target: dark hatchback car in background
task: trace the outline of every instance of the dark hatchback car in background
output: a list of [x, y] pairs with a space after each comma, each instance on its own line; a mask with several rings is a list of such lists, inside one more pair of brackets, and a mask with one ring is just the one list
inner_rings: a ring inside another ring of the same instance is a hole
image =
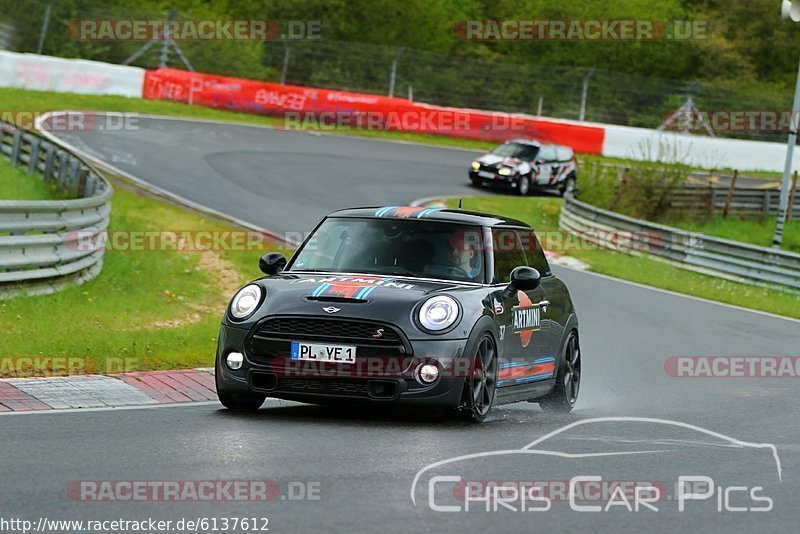
[[325, 217], [289, 261], [276, 252], [261, 257], [260, 268], [267, 276], [245, 286], [233, 298], [223, 318], [216, 357], [216, 386], [221, 403], [233, 410], [256, 410], [267, 397], [319, 403], [342, 401], [407, 404], [423, 408], [438, 407], [475, 421], [483, 421], [493, 405], [527, 400], [553, 411], [570, 411], [577, 400], [581, 375], [578, 320], [566, 285], [553, 274], [533, 230], [524, 223], [503, 217], [466, 211], [418, 207], [348, 208]]
[[473, 161], [468, 172], [471, 183], [476, 186], [502, 187], [512, 189], [521, 195], [528, 195], [533, 188], [551, 189], [555, 188], [563, 196], [565, 192], [575, 189], [577, 178], [577, 166], [574, 154], [570, 147], [552, 144], [542, 144], [536, 141], [527, 139], [516, 139], [507, 142]]

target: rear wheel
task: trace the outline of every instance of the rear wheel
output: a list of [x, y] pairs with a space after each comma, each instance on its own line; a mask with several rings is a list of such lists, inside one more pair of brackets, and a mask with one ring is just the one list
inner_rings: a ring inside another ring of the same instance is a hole
[[518, 194], [524, 196], [529, 194], [530, 190], [531, 183], [529, 175], [524, 175], [520, 177], [517, 190]]
[[581, 356], [577, 333], [572, 331], [567, 341], [562, 365], [558, 373], [553, 391], [538, 401], [542, 409], [546, 411], [561, 413], [568, 413], [573, 409], [577, 400], [580, 388], [581, 374]]
[[463, 418], [475, 422], [481, 422], [486, 419], [494, 403], [496, 391], [498, 370], [498, 363], [496, 346], [493, 338], [489, 333], [485, 333], [479, 338], [471, 375], [467, 383], [465, 392], [466, 402], [459, 410], [459, 415]]
[[564, 181], [559, 188], [559, 192], [562, 197], [568, 192], [572, 193], [575, 189], [576, 183], [576, 178], [574, 174], [570, 174]]

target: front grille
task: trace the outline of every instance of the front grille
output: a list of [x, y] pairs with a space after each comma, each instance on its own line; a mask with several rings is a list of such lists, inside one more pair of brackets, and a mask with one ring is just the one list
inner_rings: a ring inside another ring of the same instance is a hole
[[281, 378], [278, 382], [278, 390], [288, 392], [318, 393], [323, 394], [354, 396], [368, 396], [367, 381], [363, 380], [354, 380], [330, 378], [328, 379], [299, 379]]
[[293, 317], [271, 318], [260, 325], [255, 334], [256, 336], [274, 339], [299, 340], [312, 340], [339, 341], [355, 343], [385, 345], [403, 345], [401, 334], [392, 327], [376, 322], [345, 319], [337, 319]]

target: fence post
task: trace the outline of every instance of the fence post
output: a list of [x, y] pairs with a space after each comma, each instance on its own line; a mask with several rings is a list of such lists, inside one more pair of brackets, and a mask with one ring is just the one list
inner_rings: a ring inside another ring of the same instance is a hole
[[391, 67], [390, 80], [389, 90], [388, 94], [389, 98], [394, 96], [396, 77], [398, 61], [405, 49], [404, 47], [400, 47], [397, 52], [393, 59]]
[[542, 116], [543, 104], [543, 97], [539, 95], [537, 111], [537, 116], [541, 117]]
[[20, 155], [21, 149], [22, 135], [22, 131], [18, 129], [13, 133], [12, 142], [12, 148], [10, 156], [10, 161], [13, 166], [17, 166], [19, 162]]
[[738, 175], [738, 170], [734, 170], [729, 187], [728, 193], [723, 211], [723, 218], [727, 218], [732, 201]]
[[28, 166], [28, 172], [32, 174], [36, 171], [38, 166], [39, 160], [39, 152], [41, 144], [40, 138], [36, 137], [31, 143], [30, 148]]
[[797, 181], [798, 175], [797, 171], [794, 170], [792, 187], [790, 193], [789, 201], [787, 209], [787, 221], [791, 221], [795, 196], [797, 185]]
[[290, 42], [291, 41], [287, 40], [283, 42], [285, 47], [283, 62], [281, 71], [280, 84], [285, 84], [290, 56]]
[[585, 117], [587, 95], [588, 89], [588, 84], [590, 79], [594, 73], [595, 69], [591, 67], [583, 79], [582, 88], [582, 93], [580, 106], [579, 117], [578, 121], [584, 121]]

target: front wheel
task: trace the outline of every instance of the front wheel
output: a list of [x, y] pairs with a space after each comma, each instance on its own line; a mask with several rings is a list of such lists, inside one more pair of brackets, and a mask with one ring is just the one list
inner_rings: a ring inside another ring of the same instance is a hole
[[517, 190], [519, 195], [524, 196], [529, 195], [531, 183], [529, 175], [524, 175], [520, 177]]
[[485, 333], [479, 338], [471, 375], [467, 383], [465, 392], [466, 402], [464, 406], [459, 409], [459, 415], [463, 418], [473, 422], [481, 422], [486, 419], [494, 403], [496, 391], [498, 371], [498, 363], [496, 346], [493, 338], [489, 333]]
[[546, 411], [560, 413], [568, 413], [574, 408], [579, 394], [581, 378], [581, 356], [577, 333], [573, 331], [567, 340], [563, 362], [558, 374], [554, 388], [551, 393], [539, 400], [540, 407]]
[[217, 392], [219, 400], [223, 406], [230, 410], [240, 412], [250, 412], [258, 410], [266, 399], [266, 395], [235, 394], [218, 391]]

